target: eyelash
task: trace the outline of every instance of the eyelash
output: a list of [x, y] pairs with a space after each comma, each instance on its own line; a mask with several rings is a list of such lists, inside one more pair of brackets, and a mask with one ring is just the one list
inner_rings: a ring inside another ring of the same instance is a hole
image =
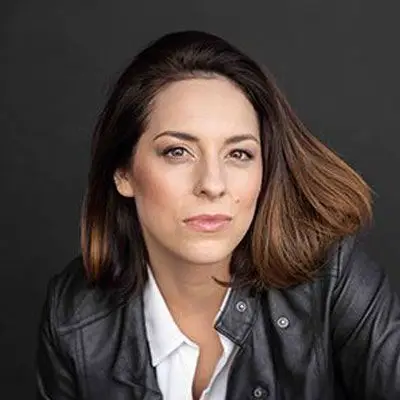
[[[168, 147], [162, 151], [162, 156], [167, 157], [174, 159], [176, 159], [184, 156], [173, 156], [171, 153], [176, 150], [184, 150], [182, 151], [188, 153], [188, 152], [184, 147], [178, 146], [170, 146], [172, 147]], [[245, 155], [245, 159], [240, 158], [237, 160], [242, 161], [248, 161], [253, 160], [254, 156], [250, 151], [242, 149], [235, 149], [231, 151], [231, 154], [237, 152], [241, 153], [241, 155]]]

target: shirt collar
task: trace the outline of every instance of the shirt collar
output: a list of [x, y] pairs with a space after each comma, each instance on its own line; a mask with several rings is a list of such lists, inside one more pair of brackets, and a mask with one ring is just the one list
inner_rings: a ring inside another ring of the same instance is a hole
[[[148, 267], [148, 279], [143, 294], [145, 322], [147, 337], [150, 344], [150, 349], [153, 368], [158, 365], [185, 342], [193, 345], [193, 342], [184, 335], [176, 324], [160, 291], [150, 267]], [[227, 292], [215, 319], [216, 322], [227, 302], [231, 290], [229, 287]]]
[[180, 346], [184, 341], [184, 336], [174, 321], [165, 301], [160, 291], [150, 268], [148, 266], [148, 280], [144, 290], [143, 299], [144, 297], [144, 306], [145, 322], [152, 360], [152, 365], [156, 366], [164, 360], [170, 354]]

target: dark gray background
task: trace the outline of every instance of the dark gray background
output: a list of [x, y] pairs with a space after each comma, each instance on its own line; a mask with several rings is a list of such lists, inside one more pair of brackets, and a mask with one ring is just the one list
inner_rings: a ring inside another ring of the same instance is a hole
[[375, 192], [375, 225], [367, 240], [370, 255], [388, 270], [397, 291], [400, 287], [399, 210], [400, 191], [398, 187], [400, 167], [399, 148], [400, 104], [399, 1], [340, 0], [246, 1], [102, 1], [1, 1], [0, 8], [0, 71], [1, 197], [0, 218], [2, 231], [0, 242], [0, 386], [2, 399], [31, 399], [34, 381], [33, 365], [38, 319], [49, 277], [64, 266], [79, 250], [79, 212], [87, 173], [90, 137], [96, 116], [104, 103], [107, 88], [137, 50], [149, 41], [170, 30], [201, 29], [220, 34], [247, 52], [270, 69], [293, 106], [314, 134], [334, 149], [370, 183]]

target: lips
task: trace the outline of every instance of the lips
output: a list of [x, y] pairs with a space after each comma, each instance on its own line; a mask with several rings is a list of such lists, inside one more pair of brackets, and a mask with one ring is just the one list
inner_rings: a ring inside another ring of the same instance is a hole
[[214, 232], [222, 230], [228, 226], [232, 219], [232, 217], [228, 215], [220, 214], [201, 214], [203, 215], [198, 215], [188, 218], [184, 220], [185, 224], [190, 228], [197, 231], [208, 232]]

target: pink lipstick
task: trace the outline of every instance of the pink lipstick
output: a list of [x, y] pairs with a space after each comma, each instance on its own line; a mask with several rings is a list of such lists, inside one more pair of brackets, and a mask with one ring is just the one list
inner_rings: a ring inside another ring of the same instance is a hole
[[222, 214], [201, 214], [203, 215], [198, 215], [185, 219], [184, 221], [187, 226], [194, 230], [204, 232], [214, 232], [222, 230], [231, 222], [232, 218], [231, 216]]

